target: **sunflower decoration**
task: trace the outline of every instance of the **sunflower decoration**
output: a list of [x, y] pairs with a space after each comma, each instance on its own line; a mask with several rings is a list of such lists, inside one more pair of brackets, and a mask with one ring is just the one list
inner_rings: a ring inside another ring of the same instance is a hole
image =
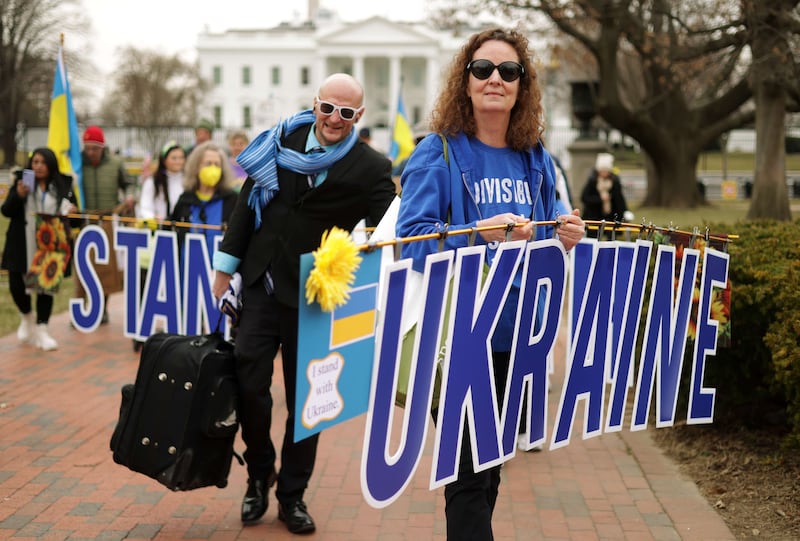
[[319, 248], [312, 253], [314, 260], [314, 265], [306, 282], [306, 299], [308, 304], [317, 301], [323, 311], [330, 312], [335, 308], [346, 303], [349, 298], [349, 290], [355, 279], [355, 273], [361, 262], [358, 247], [353, 241], [349, 233], [334, 226], [332, 230], [324, 231]]
[[63, 270], [66, 271], [68, 265], [71, 257], [71, 248], [69, 243], [65, 240], [59, 243], [58, 250], [64, 257]]
[[32, 272], [39, 272], [42, 267], [42, 263], [47, 252], [43, 250], [37, 250], [34, 255], [32, 259], [30, 270]]
[[59, 217], [54, 217], [50, 219], [51, 225], [56, 234], [56, 238], [59, 243], [67, 241], [67, 234], [64, 223]]
[[24, 278], [27, 287], [34, 288], [41, 292], [52, 293], [56, 292], [66, 273], [71, 256], [71, 247], [69, 243], [69, 235], [68, 228], [60, 217], [39, 215], [37, 219], [36, 237], [37, 249], [33, 256], [30, 267]]
[[[710, 311], [709, 318], [717, 322], [717, 330], [718, 344], [721, 348], [730, 339], [731, 331], [730, 319], [729, 286], [729, 281], [726, 289], [713, 288], [709, 299], [710, 305]], [[696, 340], [697, 328], [696, 314], [699, 307], [699, 299], [700, 295], [699, 288], [696, 287], [693, 294], [692, 317], [691, 315], [688, 332], [688, 338], [692, 340]]]
[[54, 217], [50, 219], [50, 221], [52, 227], [55, 232], [57, 244], [55, 250], [63, 254], [64, 254], [64, 264], [62, 270], [66, 271], [66, 269], [71, 257], [71, 247], [69, 241], [70, 234], [69, 227], [64, 225], [65, 223], [62, 218]]
[[[716, 247], [700, 235], [691, 235], [670, 230], [669, 232], [654, 235], [654, 244], [671, 244], [675, 246], [676, 261], [680, 263], [683, 259], [685, 249], [690, 247], [699, 251], [699, 260], [692, 298], [692, 305], [688, 333], [688, 338], [696, 341], [697, 325], [697, 314], [699, 307], [700, 291], [702, 284], [704, 254], [707, 249]], [[729, 347], [730, 343], [731, 324], [730, 319], [730, 281], [728, 281], [725, 288], [714, 288], [710, 294], [710, 313], [709, 317], [718, 323], [717, 327], [718, 347]], [[678, 288], [681, 269], [681, 265], [677, 264], [675, 270], [674, 285]]]
[[37, 289], [39, 288], [39, 276], [41, 272], [43, 259], [47, 252], [39, 250], [34, 255], [28, 271], [23, 277], [26, 288]]
[[47, 220], [42, 220], [36, 232], [37, 248], [40, 250], [50, 251], [55, 250], [58, 242], [57, 233], [51, 222]]
[[56, 291], [63, 278], [65, 265], [64, 258], [64, 254], [55, 251], [45, 252], [41, 265], [41, 270], [38, 276], [38, 286], [45, 291]]

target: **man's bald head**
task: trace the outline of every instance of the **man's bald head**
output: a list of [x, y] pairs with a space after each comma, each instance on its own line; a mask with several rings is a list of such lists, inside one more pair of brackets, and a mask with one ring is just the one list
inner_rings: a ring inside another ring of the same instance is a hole
[[[336, 73], [327, 77], [319, 88], [317, 96], [314, 102], [314, 112], [316, 116], [315, 127], [315, 134], [319, 142], [326, 146], [338, 143], [346, 139], [352, 131], [354, 126], [362, 116], [364, 110], [363, 106], [364, 92], [362, 85], [352, 76], [344, 73]], [[341, 115], [341, 106], [357, 111], [352, 118], [344, 119]], [[333, 105], [334, 109], [330, 114], [323, 114], [320, 110], [320, 101]]]
[[317, 95], [322, 99], [327, 99], [323, 96], [332, 93], [341, 93], [354, 94], [358, 96], [358, 106], [363, 105], [364, 90], [361, 84], [351, 75], [344, 73], [334, 73], [326, 78], [320, 86]]

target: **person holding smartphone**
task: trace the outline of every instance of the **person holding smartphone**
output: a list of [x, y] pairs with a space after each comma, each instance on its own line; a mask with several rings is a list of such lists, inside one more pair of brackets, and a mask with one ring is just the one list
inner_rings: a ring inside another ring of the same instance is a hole
[[[47, 330], [53, 304], [53, 293], [25, 285], [25, 275], [31, 267], [36, 250], [36, 230], [37, 220], [32, 217], [37, 214], [52, 215], [62, 215], [76, 210], [76, 199], [72, 190], [72, 179], [60, 173], [55, 153], [48, 148], [43, 147], [33, 150], [26, 167], [32, 174], [21, 170], [16, 172], [13, 184], [1, 209], [3, 215], [10, 219], [0, 268], [8, 271], [11, 296], [20, 312], [21, 322], [17, 330], [19, 342], [33, 345], [45, 351], [54, 350], [59, 346]], [[36, 296], [36, 313], [32, 309], [34, 292]]]

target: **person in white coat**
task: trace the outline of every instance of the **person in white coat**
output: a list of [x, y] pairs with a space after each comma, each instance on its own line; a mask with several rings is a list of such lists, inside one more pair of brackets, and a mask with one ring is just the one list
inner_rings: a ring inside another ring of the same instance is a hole
[[[183, 192], [184, 170], [186, 159], [185, 149], [174, 141], [170, 141], [165, 144], [160, 153], [157, 167], [153, 175], [147, 177], [142, 181], [140, 194], [136, 213], [138, 218], [149, 222], [148, 226], [154, 227], [159, 223], [169, 218], [175, 204]], [[144, 287], [146, 275], [150, 260], [150, 251], [140, 257], [139, 263], [141, 276], [141, 287]], [[144, 344], [141, 340], [133, 339], [133, 352], [139, 352]]]
[[160, 221], [167, 219], [171, 212], [174, 205], [184, 190], [183, 185], [184, 175], [183, 170], [186, 159], [185, 150], [174, 141], [170, 141], [163, 148], [159, 155], [158, 166], [153, 175], [148, 177], [143, 180], [137, 208], [137, 217], [141, 219], [154, 219]]

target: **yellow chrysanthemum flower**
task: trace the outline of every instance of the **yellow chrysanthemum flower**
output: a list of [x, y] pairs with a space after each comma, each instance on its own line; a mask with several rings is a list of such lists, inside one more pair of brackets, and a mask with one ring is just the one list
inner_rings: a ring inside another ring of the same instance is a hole
[[323, 311], [328, 312], [345, 303], [349, 298], [349, 290], [355, 278], [355, 272], [360, 264], [361, 259], [357, 245], [353, 242], [349, 233], [339, 228], [335, 227], [323, 234], [319, 248], [313, 252], [314, 264], [306, 283], [306, 298], [308, 305], [316, 300]]

